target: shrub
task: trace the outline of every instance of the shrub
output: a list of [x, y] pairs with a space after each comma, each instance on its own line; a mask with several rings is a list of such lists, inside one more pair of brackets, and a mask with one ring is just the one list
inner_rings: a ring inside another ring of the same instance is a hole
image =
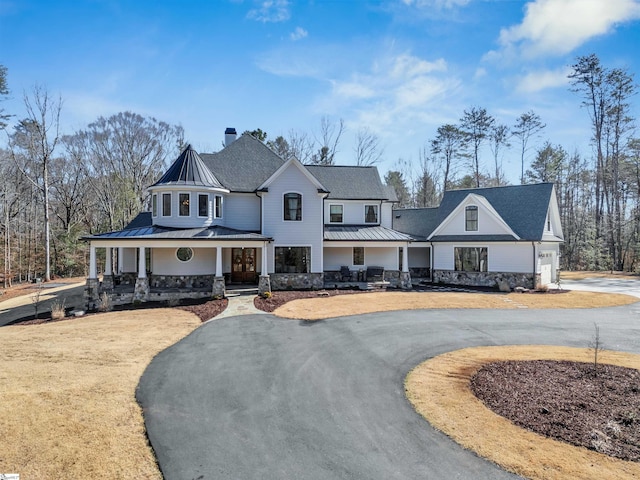
[[268, 291], [265, 291], [262, 295], [262, 296], [264, 299], [268, 299], [272, 297], [272, 292]]
[[113, 306], [111, 300], [109, 296], [106, 292], [103, 292], [100, 296], [98, 304], [98, 310], [101, 312], [107, 312], [112, 310]]
[[57, 300], [52, 303], [51, 308], [51, 320], [57, 320], [65, 318], [66, 314], [65, 309], [65, 300], [63, 299], [60, 301]]

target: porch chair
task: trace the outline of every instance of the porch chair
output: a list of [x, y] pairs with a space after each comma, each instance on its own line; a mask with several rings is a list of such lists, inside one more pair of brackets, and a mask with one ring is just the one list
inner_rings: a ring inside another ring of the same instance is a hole
[[351, 281], [352, 275], [350, 270], [348, 266], [341, 266], [340, 271], [340, 278], [342, 282], [349, 281]]

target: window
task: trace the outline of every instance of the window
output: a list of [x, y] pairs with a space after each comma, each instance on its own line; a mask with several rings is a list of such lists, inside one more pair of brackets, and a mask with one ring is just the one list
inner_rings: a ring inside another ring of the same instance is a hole
[[551, 222], [549, 216], [547, 216], [546, 223], [546, 231], [551, 232], [552, 228], [551, 227]]
[[365, 261], [364, 260], [364, 247], [353, 247], [353, 265], [356, 266], [360, 266], [364, 265]]
[[365, 205], [365, 223], [378, 223], [378, 205]]
[[172, 197], [171, 193], [163, 193], [162, 196], [162, 215], [165, 216], [171, 216], [171, 197]]
[[223, 214], [223, 197], [219, 195], [216, 195], [215, 197], [214, 214], [214, 218], [222, 218]]
[[208, 209], [208, 195], [206, 194], [199, 194], [198, 197], [198, 216], [201, 217], [208, 217], [209, 214]]
[[186, 262], [190, 261], [193, 257], [193, 251], [191, 248], [187, 247], [181, 247], [176, 250], [176, 256], [178, 260], [182, 262]]
[[487, 272], [487, 260], [488, 256], [486, 247], [454, 247], [455, 267], [455, 271], [480, 272]]
[[302, 195], [295, 193], [288, 193], [284, 195], [284, 220], [289, 221], [302, 221]]
[[157, 216], [157, 206], [158, 208], [157, 201], [157, 194], [153, 194], [152, 197], [152, 216], [155, 217]]
[[179, 196], [179, 216], [190, 216], [190, 194], [188, 193], [180, 193]]
[[309, 273], [311, 249], [310, 247], [275, 247], [275, 273]]
[[330, 205], [330, 222], [333, 223], [342, 223], [343, 221], [343, 205]]
[[465, 209], [465, 231], [478, 231], [478, 206], [467, 206]]

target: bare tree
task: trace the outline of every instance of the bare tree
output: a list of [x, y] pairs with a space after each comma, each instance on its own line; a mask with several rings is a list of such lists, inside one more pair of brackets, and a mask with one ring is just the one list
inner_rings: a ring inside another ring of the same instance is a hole
[[511, 146], [509, 140], [511, 133], [509, 129], [506, 125], [500, 124], [492, 127], [489, 136], [489, 145], [494, 158], [495, 176], [495, 185], [499, 186], [507, 184], [503, 177], [501, 153], [503, 148], [508, 148]]
[[320, 145], [316, 153], [311, 156], [310, 163], [317, 165], [333, 165], [335, 162], [335, 157], [341, 137], [344, 132], [344, 122], [341, 118], [337, 124], [326, 116], [322, 116], [320, 123], [320, 131], [319, 138], [316, 136], [316, 143]]
[[379, 136], [366, 127], [359, 129], [356, 135], [355, 157], [357, 166], [371, 166], [376, 164], [381, 160], [384, 150], [381, 146]]
[[531, 138], [539, 133], [546, 126], [538, 115], [532, 111], [530, 111], [520, 115], [517, 120], [515, 125], [512, 131], [512, 135], [518, 138], [520, 142], [521, 162], [521, 184], [525, 184], [525, 156], [529, 146], [529, 142]]

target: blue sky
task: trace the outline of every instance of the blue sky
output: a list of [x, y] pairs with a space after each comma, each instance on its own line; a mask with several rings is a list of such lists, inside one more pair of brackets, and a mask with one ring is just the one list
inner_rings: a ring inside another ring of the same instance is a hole
[[[533, 109], [548, 126], [537, 143], [547, 140], [591, 156], [589, 120], [578, 96], [570, 91], [566, 73], [578, 55], [597, 54], [605, 66], [640, 71], [640, 0], [427, 0], [367, 1], [221, 0], [217, 1], [77, 0], [0, 0], [0, 63], [8, 68], [9, 98], [1, 106], [19, 118], [24, 115], [22, 96], [38, 83], [63, 99], [62, 132], [71, 133], [100, 117], [126, 110], [184, 126], [186, 139], [202, 152], [220, 150], [225, 127], [236, 127], [239, 132], [261, 127], [272, 139], [293, 130], [319, 135], [320, 118], [343, 119], [346, 129], [337, 154], [337, 164], [354, 163], [354, 136], [364, 126], [378, 135], [385, 150], [380, 173], [392, 169], [399, 158], [417, 163], [419, 153], [441, 124], [456, 123], [470, 106], [483, 107], [501, 123], [512, 126], [520, 114]], [[514, 147], [502, 160], [509, 180], [516, 183], [519, 175], [519, 154]], [[633, 99], [635, 116], [640, 115], [638, 98]], [[489, 154], [484, 154], [485, 170], [491, 167]]]

